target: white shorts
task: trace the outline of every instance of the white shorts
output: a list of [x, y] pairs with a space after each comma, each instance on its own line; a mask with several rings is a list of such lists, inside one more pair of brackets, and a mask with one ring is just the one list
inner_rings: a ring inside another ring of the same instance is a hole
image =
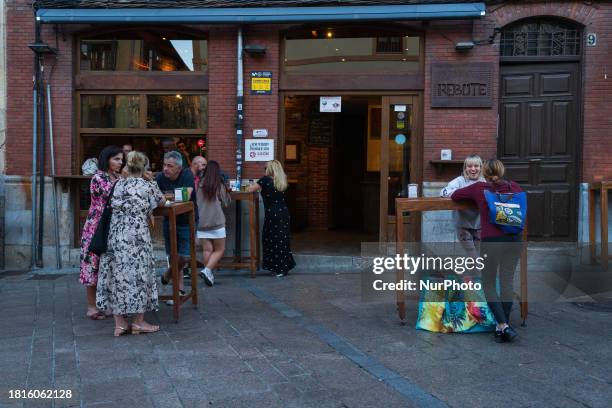
[[215, 230], [207, 231], [197, 231], [197, 238], [200, 239], [219, 239], [226, 238], [226, 231], [225, 227], [221, 227], [221, 228]]

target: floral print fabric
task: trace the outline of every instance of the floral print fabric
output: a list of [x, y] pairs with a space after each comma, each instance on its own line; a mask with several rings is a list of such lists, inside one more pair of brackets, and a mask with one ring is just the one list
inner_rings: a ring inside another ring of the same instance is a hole
[[[483, 291], [435, 290], [422, 290], [419, 304], [416, 328], [433, 332], [450, 333], [469, 333], [493, 331], [496, 323], [492, 313], [485, 299]], [[461, 282], [477, 281], [477, 278], [463, 277], [447, 277], [447, 279], [456, 279]], [[442, 282], [442, 278], [430, 277], [425, 279]]]
[[89, 252], [89, 245], [98, 225], [111, 190], [114, 183], [108, 173], [98, 170], [91, 180], [90, 185], [90, 193], [91, 201], [87, 216], [81, 236], [80, 255], [80, 273], [79, 282], [86, 286], [94, 286], [97, 284], [99, 261], [99, 257], [95, 254]]
[[148, 217], [159, 202], [164, 198], [156, 183], [139, 178], [128, 178], [117, 181], [111, 202], [113, 212], [109, 232], [107, 253], [101, 255], [96, 300], [98, 310], [109, 311], [115, 314], [137, 314], [158, 309], [158, 297], [154, 265], [153, 250], [148, 222]]

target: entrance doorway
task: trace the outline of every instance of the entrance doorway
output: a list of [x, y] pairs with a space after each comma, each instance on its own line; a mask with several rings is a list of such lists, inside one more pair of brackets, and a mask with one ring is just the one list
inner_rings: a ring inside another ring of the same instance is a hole
[[568, 241], [575, 241], [577, 234], [577, 201], [580, 118], [580, 82], [580, 55], [581, 29], [569, 23], [547, 19], [534, 19], [520, 22], [503, 29], [501, 42], [500, 97], [500, 133], [498, 141], [498, 156], [506, 166], [509, 178], [519, 183], [528, 194], [528, 230], [530, 239]]
[[[417, 183], [420, 167], [413, 156], [419, 149], [415, 132], [416, 97], [349, 94], [341, 96], [340, 112], [320, 112], [320, 94], [283, 95], [283, 113], [281, 146], [290, 187], [286, 196], [292, 219], [293, 239], [292, 244], [295, 253], [347, 255], [359, 255], [362, 242], [394, 240], [394, 199], [406, 195], [409, 182]], [[407, 229], [413, 231], [416, 224], [408, 217]]]

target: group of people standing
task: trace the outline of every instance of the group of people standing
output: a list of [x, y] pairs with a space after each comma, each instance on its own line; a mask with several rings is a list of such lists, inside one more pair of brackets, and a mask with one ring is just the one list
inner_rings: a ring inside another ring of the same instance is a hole
[[[91, 203], [81, 238], [80, 281], [86, 288], [88, 306], [86, 316], [94, 320], [101, 320], [112, 315], [115, 321], [114, 335], [149, 333], [158, 331], [160, 327], [144, 320], [144, 313], [158, 309], [158, 290], [150, 228], [154, 223], [152, 212], [158, 206], [170, 205], [165, 194], [174, 193], [175, 188], [185, 188], [196, 209], [197, 238], [202, 242], [204, 268], [198, 273], [209, 287], [215, 285], [213, 271], [223, 256], [225, 250], [226, 224], [224, 209], [232, 200], [218, 162], [197, 156], [185, 163], [183, 154], [178, 151], [166, 152], [163, 161], [163, 171], [154, 176], [149, 169], [149, 160], [143, 153], [115, 146], [109, 146], [103, 149], [98, 160], [98, 168], [90, 183]], [[290, 248], [289, 227], [289, 214], [283, 197], [288, 183], [280, 162], [274, 160], [266, 164], [266, 174], [249, 191], [261, 191], [265, 209], [263, 237], [263, 267], [278, 276], [285, 276], [295, 265]], [[190, 257], [191, 234], [187, 215], [178, 215], [176, 233], [179, 271], [187, 265]], [[107, 204], [112, 210], [106, 253], [98, 256], [88, 249]], [[169, 220], [165, 217], [162, 226], [167, 256], [170, 252]], [[170, 266], [161, 277], [161, 284], [168, 284], [170, 279]], [[184, 296], [182, 274], [177, 284], [180, 292]]]
[[[485, 190], [503, 195], [510, 195], [523, 192], [518, 184], [504, 178], [505, 169], [502, 162], [495, 159], [484, 162], [478, 155], [469, 155], [464, 162], [462, 175], [452, 180], [439, 194], [443, 197], [449, 197], [454, 201], [471, 201], [477, 209], [456, 211], [454, 215], [457, 238], [467, 255], [473, 258], [481, 256], [485, 259], [481, 277], [474, 277], [482, 280], [482, 289], [485, 302], [471, 301], [459, 302], [446, 298], [446, 302], [433, 302], [426, 304], [428, 298], [422, 299], [419, 308], [419, 320], [416, 327], [434, 331], [453, 332], [485, 331], [490, 324], [495, 326], [495, 341], [500, 343], [512, 341], [517, 335], [516, 331], [509, 325], [514, 293], [513, 288], [515, 270], [522, 250], [522, 233], [508, 234], [490, 218], [490, 207], [485, 197]], [[480, 330], [475, 330], [480, 324]]]

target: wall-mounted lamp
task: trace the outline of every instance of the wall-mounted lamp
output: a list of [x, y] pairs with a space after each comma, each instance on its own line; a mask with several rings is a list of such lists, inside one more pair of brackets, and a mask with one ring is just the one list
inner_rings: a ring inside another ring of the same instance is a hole
[[37, 54], [56, 54], [57, 50], [44, 43], [30, 43], [32, 44], [28, 44], [28, 46], [31, 50]]
[[475, 43], [472, 41], [466, 41], [464, 42], [457, 42], [455, 45], [455, 49], [458, 51], [464, 51], [471, 50], [473, 47], [474, 49]]
[[266, 53], [266, 48], [264, 45], [252, 44], [248, 44], [244, 46], [244, 52], [251, 55], [265, 55]]

